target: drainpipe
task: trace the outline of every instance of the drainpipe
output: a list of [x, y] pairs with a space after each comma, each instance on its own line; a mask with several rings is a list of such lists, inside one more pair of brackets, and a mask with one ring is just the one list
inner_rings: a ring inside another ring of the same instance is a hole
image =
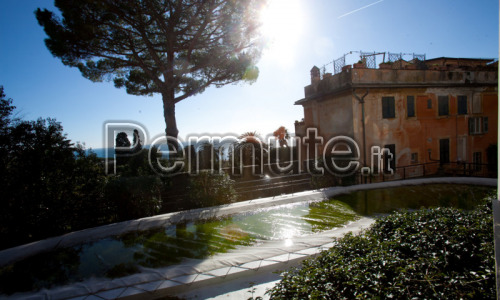
[[[362, 109], [362, 121], [363, 149], [363, 153], [364, 157], [363, 165], [364, 167], [368, 166], [366, 164], [367, 159], [366, 156], [366, 143], [365, 124], [365, 117], [364, 102], [365, 104], [364, 98], [368, 95], [369, 91], [369, 89], [367, 89], [365, 93], [361, 98], [356, 94], [355, 89], [353, 89], [353, 94], [356, 99], [361, 103]], [[364, 183], [367, 183], [367, 179], [368, 178], [364, 177]]]

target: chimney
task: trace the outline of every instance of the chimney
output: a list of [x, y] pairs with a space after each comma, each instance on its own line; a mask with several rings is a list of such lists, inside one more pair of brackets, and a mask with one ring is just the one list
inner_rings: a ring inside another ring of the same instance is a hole
[[318, 67], [314, 66], [313, 67], [310, 72], [311, 76], [311, 84], [314, 84], [320, 81], [320, 69]]

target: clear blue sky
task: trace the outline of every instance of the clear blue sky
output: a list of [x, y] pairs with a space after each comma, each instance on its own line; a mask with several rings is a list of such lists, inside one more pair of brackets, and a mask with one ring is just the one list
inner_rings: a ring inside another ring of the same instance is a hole
[[[222, 135], [228, 133], [237, 135], [249, 131], [256, 131], [263, 136], [270, 134], [281, 125], [294, 132], [294, 121], [303, 118], [302, 108], [293, 103], [303, 97], [304, 86], [310, 83], [309, 71], [313, 65], [321, 66], [353, 50], [398, 52], [424, 54], [429, 58], [445, 56], [452, 57], [498, 58], [498, 0], [288, 0], [281, 3], [270, 19], [278, 23], [268, 29], [274, 32], [276, 40], [264, 53], [259, 63], [260, 75], [256, 83], [231, 85], [220, 88], [210, 88], [203, 93], [180, 102], [176, 107], [179, 138], [191, 134]], [[164, 134], [163, 108], [160, 96], [144, 97], [127, 95], [125, 91], [114, 87], [112, 82], [94, 83], [82, 77], [77, 69], [67, 67], [49, 53], [44, 44], [45, 34], [35, 19], [34, 12], [37, 7], [53, 9], [53, 2], [46, 0], [32, 0], [14, 1], [2, 0], [0, 12], [0, 85], [4, 86], [7, 96], [13, 99], [19, 116], [29, 120], [51, 117], [61, 122], [69, 139], [86, 143], [87, 147], [103, 148], [103, 122], [115, 120], [130, 120], [144, 124], [151, 136]], [[351, 63], [360, 56], [350, 55]]]

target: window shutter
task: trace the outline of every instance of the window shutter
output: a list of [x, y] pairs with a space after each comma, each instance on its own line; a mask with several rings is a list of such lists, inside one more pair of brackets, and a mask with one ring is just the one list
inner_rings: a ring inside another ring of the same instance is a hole
[[438, 115], [440, 116], [444, 116], [449, 115], [449, 105], [448, 96], [439, 96], [438, 99]]
[[460, 94], [457, 98], [457, 100], [458, 112], [457, 110], [458, 115], [463, 115], [467, 114], [468, 109], [467, 106], [467, 96], [461, 95]]
[[415, 103], [414, 96], [407, 96], [407, 117], [415, 117]]
[[395, 101], [394, 97], [383, 97], [382, 100], [382, 117], [385, 118], [395, 118]]

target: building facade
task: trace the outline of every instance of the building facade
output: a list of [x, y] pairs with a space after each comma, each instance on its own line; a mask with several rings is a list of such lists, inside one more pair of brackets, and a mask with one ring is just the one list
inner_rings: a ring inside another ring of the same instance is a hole
[[[327, 140], [337, 136], [352, 137], [359, 147], [360, 153], [359, 159], [362, 166], [371, 166], [371, 150], [373, 146], [389, 149], [393, 156], [390, 167], [406, 166], [439, 161], [441, 163], [457, 162], [485, 164], [493, 160], [487, 153], [497, 145], [498, 103], [498, 62], [488, 59], [454, 58], [443, 57], [422, 61], [400, 61], [380, 64], [378, 69], [366, 68], [363, 63], [345, 66], [342, 71], [334, 75], [327, 73], [321, 76], [319, 68], [315, 67], [311, 70], [311, 84], [305, 87], [305, 97], [294, 103], [304, 107], [304, 120], [295, 122], [295, 135], [304, 138], [307, 128], [316, 128], [318, 135]], [[313, 144], [302, 143], [302, 150], [304, 154]], [[323, 145], [317, 145], [319, 151], [324, 152]], [[302, 155], [302, 161], [309, 158]]]

